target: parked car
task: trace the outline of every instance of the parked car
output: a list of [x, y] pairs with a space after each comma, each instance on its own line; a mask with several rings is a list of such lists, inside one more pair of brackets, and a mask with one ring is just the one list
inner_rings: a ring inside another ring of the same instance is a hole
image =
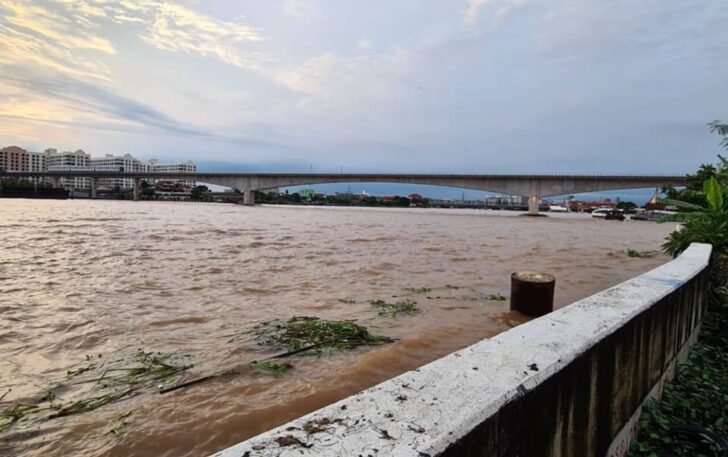
[[605, 218], [608, 213], [614, 209], [610, 208], [598, 208], [600, 209], [596, 209], [591, 212], [592, 217], [599, 218]]
[[610, 211], [606, 213], [604, 217], [606, 221], [607, 220], [617, 220], [624, 221], [625, 217], [622, 211], [618, 210], [610, 210]]

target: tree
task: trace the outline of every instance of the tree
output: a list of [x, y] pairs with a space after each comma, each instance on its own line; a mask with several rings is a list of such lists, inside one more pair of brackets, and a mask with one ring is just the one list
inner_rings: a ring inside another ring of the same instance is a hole
[[680, 200], [666, 200], [666, 203], [676, 206], [685, 211], [662, 219], [661, 222], [678, 221], [684, 222], [683, 226], [669, 235], [663, 245], [665, 252], [674, 257], [678, 256], [693, 242], [709, 243], [713, 245], [713, 254], [715, 258], [728, 253], [728, 205], [726, 205], [726, 188], [714, 176], [704, 182], [700, 197], [707, 202], [705, 206]]
[[194, 200], [204, 200], [207, 198], [206, 193], [209, 192], [209, 188], [207, 186], [203, 185], [197, 185], [192, 189], [191, 194], [191, 199]]
[[629, 211], [634, 209], [638, 207], [637, 206], [634, 202], [628, 201], [621, 201], [617, 204], [617, 208]]
[[[718, 162], [716, 165], [712, 164], [701, 164], [699, 168], [695, 174], [688, 174], [686, 177], [687, 182], [685, 188], [678, 190], [671, 186], [664, 188], [663, 191], [669, 200], [679, 200], [701, 206], [706, 206], [705, 197], [702, 192], [704, 183], [711, 178], [715, 178], [724, 186], [728, 181], [728, 160], [718, 153]], [[720, 121], [714, 121], [708, 124], [711, 133], [716, 133], [722, 137], [720, 144], [726, 149], [728, 149], [728, 124], [721, 123]]]

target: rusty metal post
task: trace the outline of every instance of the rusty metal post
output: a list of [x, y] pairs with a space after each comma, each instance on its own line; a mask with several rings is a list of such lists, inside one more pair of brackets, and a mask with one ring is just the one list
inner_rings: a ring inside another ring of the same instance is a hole
[[530, 316], [539, 316], [547, 314], [553, 311], [553, 307], [555, 283], [555, 277], [551, 275], [532, 271], [522, 271], [511, 274], [511, 296], [510, 309], [524, 314]]

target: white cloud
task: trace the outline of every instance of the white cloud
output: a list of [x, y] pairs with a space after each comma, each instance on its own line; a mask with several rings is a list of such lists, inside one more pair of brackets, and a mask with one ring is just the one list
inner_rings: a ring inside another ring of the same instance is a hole
[[472, 27], [480, 20], [483, 10], [490, 10], [492, 14], [491, 20], [498, 25], [507, 19], [517, 10], [525, 5], [526, 0], [468, 0], [468, 4], [463, 18], [464, 22], [467, 26]]
[[367, 50], [373, 47], [373, 42], [370, 40], [366, 38], [361, 38], [357, 43], [357, 49], [362, 50]]
[[314, 0], [285, 0], [282, 7], [282, 13], [300, 20], [318, 17], [320, 13], [318, 6]]

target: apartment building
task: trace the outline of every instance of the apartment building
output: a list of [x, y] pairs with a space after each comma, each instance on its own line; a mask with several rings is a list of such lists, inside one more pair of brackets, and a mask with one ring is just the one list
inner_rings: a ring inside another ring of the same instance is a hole
[[[151, 172], [166, 173], [196, 173], [196, 165], [191, 161], [172, 163], [161, 163], [155, 159], [147, 161], [147, 171]], [[195, 181], [187, 180], [174, 180], [188, 187], [193, 187], [197, 184]], [[156, 182], [161, 180], [155, 180]]]
[[[102, 157], [92, 157], [89, 162], [91, 169], [98, 171], [127, 172], [138, 172], [147, 171], [147, 166], [134, 157], [127, 153], [122, 156], [116, 156], [112, 154], [107, 154]], [[115, 178], [100, 178], [97, 185], [101, 188], [112, 189], [129, 189], [133, 188], [133, 178]]]
[[1, 168], [7, 171], [26, 171], [28, 168], [28, 152], [24, 149], [17, 146], [11, 146], [0, 149], [0, 168]]
[[[43, 154], [45, 154], [47, 171], [89, 171], [90, 155], [82, 150], [58, 152], [56, 149], [46, 149]], [[60, 179], [60, 186], [69, 189], [86, 189], [90, 188], [90, 182], [89, 178], [78, 178], [80, 177], [68, 178], [64, 177]]]

